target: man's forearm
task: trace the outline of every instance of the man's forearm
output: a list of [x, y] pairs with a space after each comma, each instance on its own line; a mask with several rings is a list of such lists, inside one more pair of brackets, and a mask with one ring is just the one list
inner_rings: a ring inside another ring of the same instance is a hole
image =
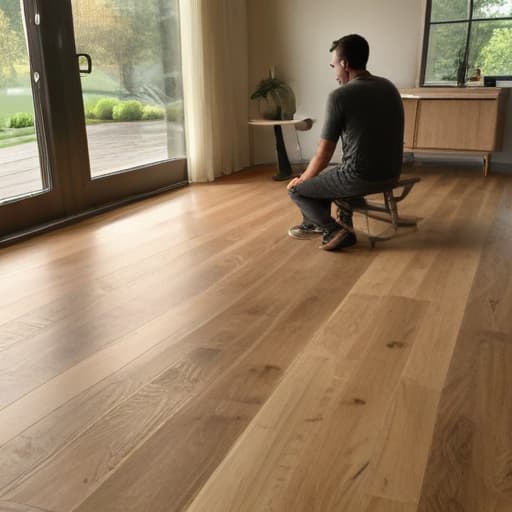
[[330, 156], [322, 154], [316, 154], [309, 163], [306, 169], [302, 175], [302, 179], [308, 179], [318, 175], [321, 171], [327, 167], [330, 161]]
[[293, 179], [288, 183], [287, 188], [289, 190], [306, 180], [318, 175], [321, 171], [327, 167], [334, 153], [336, 147], [336, 143], [325, 139], [321, 139], [317, 150], [314, 156], [301, 176]]
[[314, 156], [308, 165], [301, 177], [303, 179], [308, 179], [313, 177], [317, 175], [324, 169], [328, 166], [334, 153], [336, 147], [336, 143], [326, 140], [322, 140]]

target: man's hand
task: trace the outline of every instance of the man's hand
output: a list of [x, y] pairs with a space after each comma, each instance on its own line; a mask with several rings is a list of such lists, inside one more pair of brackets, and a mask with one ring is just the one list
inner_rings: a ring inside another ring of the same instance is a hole
[[289, 190], [293, 187], [305, 181], [318, 175], [329, 163], [334, 153], [336, 146], [336, 142], [324, 139], [321, 139], [318, 146], [316, 153], [306, 169], [301, 176], [293, 179], [288, 183], [287, 188]]
[[305, 180], [300, 177], [300, 176], [293, 179], [289, 182], [287, 186], [287, 190], [289, 190], [293, 187], [294, 187], [300, 183], [301, 183]]

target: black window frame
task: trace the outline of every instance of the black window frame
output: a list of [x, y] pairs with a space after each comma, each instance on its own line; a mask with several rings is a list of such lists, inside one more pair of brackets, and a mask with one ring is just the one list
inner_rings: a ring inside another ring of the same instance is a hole
[[[456, 24], [463, 23], [468, 24], [468, 30], [466, 36], [466, 41], [464, 51], [464, 59], [463, 64], [467, 70], [469, 54], [469, 48], [473, 23], [496, 21], [512, 21], [512, 16], [491, 18], [473, 18], [474, 4], [474, 0], [469, 0], [468, 8], [469, 16], [463, 19], [435, 21], [431, 21], [432, 9], [432, 0], [426, 0], [426, 7], [424, 33], [420, 74], [420, 87], [457, 87], [457, 84], [445, 83], [425, 83], [425, 77], [430, 36], [431, 26], [436, 25]], [[492, 77], [496, 80], [507, 81], [512, 81], [512, 75], [501, 75]]]

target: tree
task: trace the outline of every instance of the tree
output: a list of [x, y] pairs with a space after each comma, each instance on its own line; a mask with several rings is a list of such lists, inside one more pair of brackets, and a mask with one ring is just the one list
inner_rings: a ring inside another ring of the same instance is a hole
[[12, 29], [9, 19], [3, 10], [0, 9], [0, 88], [4, 87], [11, 81], [16, 78], [16, 71], [14, 65], [19, 59], [23, 57], [23, 47], [20, 40], [20, 36], [18, 32]]
[[[512, 11], [509, 0], [474, 0], [473, 7], [473, 18], [485, 18], [486, 21], [472, 23], [469, 46], [466, 51], [468, 23], [460, 23], [432, 24], [429, 28], [429, 40], [425, 78], [427, 82], [446, 81], [455, 81], [461, 53], [462, 52], [464, 62], [470, 67], [480, 67], [485, 73], [490, 74], [485, 68], [482, 62], [482, 52], [492, 38], [496, 28], [512, 28], [509, 21], [493, 20], [493, 17], [512, 16]], [[469, 0], [432, 0], [431, 21], [454, 21], [469, 19]]]
[[21, 35], [23, 34], [23, 28], [20, 2], [12, 0], [0, 0], [0, 8], [8, 19], [11, 27], [14, 31]]
[[105, 66], [110, 66], [116, 68], [119, 74], [121, 84], [126, 91], [133, 94], [137, 87], [134, 73], [136, 66], [140, 63], [151, 63], [160, 47], [156, 42], [158, 35], [156, 28], [157, 8], [155, 1], [151, 0], [145, 2], [129, 0], [111, 0], [107, 2], [100, 0], [74, 0], [73, 6], [75, 25], [75, 37], [80, 50], [92, 55], [94, 61]]
[[508, 75], [512, 74], [512, 55], [511, 51], [512, 45], [512, 28], [499, 28], [494, 30], [492, 36], [485, 47], [482, 48], [479, 57], [479, 65], [487, 75]]

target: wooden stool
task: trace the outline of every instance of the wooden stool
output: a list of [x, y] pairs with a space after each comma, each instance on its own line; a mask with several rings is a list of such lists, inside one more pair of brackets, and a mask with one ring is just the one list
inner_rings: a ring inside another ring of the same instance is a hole
[[[343, 198], [334, 201], [338, 209], [338, 214], [341, 209], [347, 210], [365, 215], [368, 234], [371, 246], [374, 247], [377, 241], [387, 240], [393, 237], [397, 232], [399, 226], [417, 226], [418, 218], [406, 218], [398, 216], [398, 208], [397, 203], [405, 199], [415, 184], [420, 181], [420, 177], [413, 177], [411, 178], [402, 178], [395, 182], [362, 196]], [[369, 222], [370, 218], [385, 222], [391, 224], [392, 230], [389, 235], [382, 234], [375, 236], [371, 234]], [[366, 195], [383, 194], [383, 201], [379, 202], [366, 200]], [[396, 190], [398, 195], [394, 194]]]

